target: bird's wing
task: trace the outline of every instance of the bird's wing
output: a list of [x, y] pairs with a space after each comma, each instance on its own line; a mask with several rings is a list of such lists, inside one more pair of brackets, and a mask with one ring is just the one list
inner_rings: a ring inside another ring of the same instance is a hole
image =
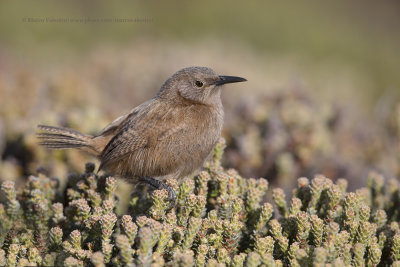
[[98, 135], [99, 136], [103, 136], [111, 134], [117, 130], [122, 123], [123, 122], [130, 116], [131, 116], [132, 112], [125, 114], [119, 117], [113, 121], [102, 130]]
[[125, 158], [129, 154], [137, 152], [144, 148], [150, 148], [159, 142], [184, 129], [184, 124], [182, 123], [184, 119], [182, 116], [176, 116], [173, 111], [167, 111], [166, 113], [162, 114], [150, 111], [146, 111], [141, 114], [129, 117], [119, 126], [119, 132], [112, 138], [103, 151], [101, 157], [102, 162], [100, 168], [102, 168], [109, 164]]
[[126, 123], [126, 121], [133, 117], [142, 109], [147, 106], [151, 104], [151, 100], [150, 100], [138, 106], [133, 109], [128, 113], [121, 116], [117, 118], [105, 127], [97, 136], [104, 136], [112, 134], [116, 134], [121, 127], [122, 126]]

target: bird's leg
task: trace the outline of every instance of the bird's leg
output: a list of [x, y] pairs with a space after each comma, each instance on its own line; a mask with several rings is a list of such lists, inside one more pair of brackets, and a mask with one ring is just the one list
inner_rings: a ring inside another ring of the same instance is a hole
[[140, 181], [145, 183], [149, 185], [155, 189], [155, 190], [159, 190], [163, 189], [167, 190], [168, 194], [168, 201], [171, 203], [169, 208], [171, 209], [172, 208], [175, 206], [175, 202], [177, 197], [175, 192], [173, 188], [164, 182], [162, 181], [149, 176], [148, 176], [140, 179]]

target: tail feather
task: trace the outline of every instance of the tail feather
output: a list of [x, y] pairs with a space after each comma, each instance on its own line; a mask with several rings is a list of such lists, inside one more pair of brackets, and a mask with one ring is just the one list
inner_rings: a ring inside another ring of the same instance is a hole
[[74, 148], [78, 148], [83, 146], [81, 145], [75, 144], [63, 143], [59, 142], [55, 143], [47, 142], [39, 142], [39, 145], [45, 146], [46, 148], [53, 149], [61, 149]]
[[66, 136], [59, 134], [37, 133], [37, 137], [39, 140], [48, 141], [53, 141], [70, 142], [78, 144], [79, 143], [84, 145], [87, 142], [85, 141], [77, 140], [77, 139], [72, 137]]
[[85, 147], [92, 148], [91, 144], [92, 136], [86, 135], [72, 129], [59, 127], [40, 125], [38, 125], [38, 129], [44, 132], [38, 133], [37, 132], [37, 136], [40, 141], [39, 144], [46, 147], [50, 149], [58, 149], [77, 148], [81, 148]]

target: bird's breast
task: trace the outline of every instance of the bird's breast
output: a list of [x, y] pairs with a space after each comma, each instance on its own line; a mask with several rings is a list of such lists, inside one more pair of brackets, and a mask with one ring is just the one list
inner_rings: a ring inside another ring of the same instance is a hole
[[182, 140], [179, 143], [181, 153], [178, 157], [178, 160], [182, 162], [180, 168], [181, 176], [185, 176], [190, 174], [201, 167], [219, 139], [220, 138], [223, 122], [223, 113], [222, 109], [213, 110], [201, 109], [195, 111], [192, 117], [188, 117], [186, 118], [188, 125], [180, 138]]

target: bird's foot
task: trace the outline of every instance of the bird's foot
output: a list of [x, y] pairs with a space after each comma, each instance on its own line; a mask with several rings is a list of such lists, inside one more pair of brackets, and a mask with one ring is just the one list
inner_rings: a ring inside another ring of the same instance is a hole
[[160, 180], [156, 179], [152, 177], [143, 177], [145, 178], [141, 178], [140, 181], [145, 183], [149, 185], [154, 189], [152, 190], [160, 190], [164, 189], [167, 190], [168, 194], [168, 200], [170, 204], [169, 208], [167, 209], [171, 209], [175, 206], [176, 198], [177, 198], [176, 194], [174, 190], [171, 186]]

